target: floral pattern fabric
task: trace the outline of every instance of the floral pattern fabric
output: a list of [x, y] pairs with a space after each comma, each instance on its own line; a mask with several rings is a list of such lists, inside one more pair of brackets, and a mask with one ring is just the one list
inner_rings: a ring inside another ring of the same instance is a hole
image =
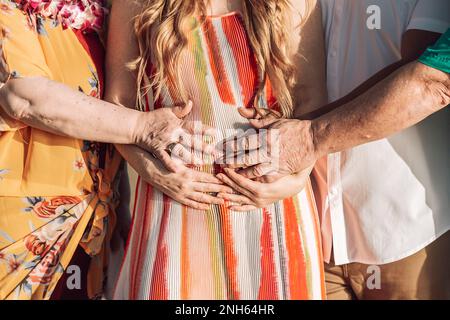
[[104, 1], [100, 0], [15, 0], [18, 8], [29, 14], [30, 19], [32, 19], [37, 15], [52, 19], [55, 23], [60, 23], [64, 29], [70, 28], [85, 31], [101, 31], [107, 11], [105, 7]]
[[[115, 176], [122, 159], [112, 146], [53, 135], [8, 118], [0, 112], [0, 299], [49, 299], [59, 279], [71, 260], [76, 249], [80, 244], [92, 258], [88, 276], [88, 292], [92, 299], [101, 293], [105, 255], [105, 247], [115, 221], [114, 210], [117, 197]], [[101, 61], [94, 61], [94, 56], [98, 59], [101, 55], [92, 53], [99, 51], [100, 45], [96, 36], [77, 30], [69, 29], [57, 20], [24, 10], [16, 1], [0, 0], [0, 35], [2, 59], [14, 77], [41, 76], [63, 83], [90, 96], [100, 98], [102, 78]]]

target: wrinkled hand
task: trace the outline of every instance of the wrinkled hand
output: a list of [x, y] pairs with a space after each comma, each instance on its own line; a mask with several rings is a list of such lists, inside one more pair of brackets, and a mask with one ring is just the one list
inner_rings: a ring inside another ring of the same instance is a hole
[[204, 142], [202, 138], [206, 135], [213, 135], [215, 131], [211, 128], [191, 121], [187, 121], [186, 118], [192, 110], [192, 103], [190, 100], [185, 106], [176, 106], [169, 108], [162, 108], [149, 112], [143, 113], [136, 128], [135, 141], [138, 146], [150, 152], [163, 163], [166, 168], [174, 173], [184, 169], [187, 164], [202, 164], [202, 159], [196, 157], [194, 151], [200, 152], [201, 155], [211, 155], [214, 151], [214, 147]]
[[240, 169], [238, 173], [250, 179], [267, 182], [273, 182], [283, 177], [298, 173], [314, 165], [317, 159], [315, 152], [314, 140], [310, 121], [305, 121], [293, 119], [281, 119], [275, 112], [262, 109], [249, 109], [241, 108], [239, 111], [241, 115], [249, 119], [250, 124], [259, 131], [250, 130], [243, 134], [226, 140], [225, 142], [227, 151], [222, 159], [221, 159], [226, 166], [233, 169]]
[[180, 203], [195, 209], [204, 210], [208, 210], [211, 204], [221, 205], [225, 204], [223, 199], [211, 194], [226, 194], [234, 192], [229, 186], [227, 186], [212, 174], [196, 171], [185, 167], [183, 170], [175, 173], [160, 174], [152, 177], [148, 182], [162, 192]]
[[253, 181], [235, 172], [234, 170], [226, 168], [224, 170], [225, 174], [222, 173], [217, 175], [217, 178], [238, 192], [240, 194], [224, 193], [219, 193], [217, 196], [233, 203], [228, 208], [235, 211], [248, 211], [266, 207], [278, 201], [298, 194], [304, 187], [312, 169], [311, 167], [297, 174], [286, 176], [272, 183], [262, 183], [257, 181]]

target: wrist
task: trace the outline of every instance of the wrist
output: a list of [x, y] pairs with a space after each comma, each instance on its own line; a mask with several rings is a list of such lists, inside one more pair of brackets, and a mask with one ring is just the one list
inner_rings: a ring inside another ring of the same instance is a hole
[[316, 160], [321, 158], [327, 154], [327, 150], [325, 142], [326, 130], [327, 127], [320, 118], [311, 121], [310, 128], [310, 134], [313, 153], [314, 157]]
[[9, 81], [3, 85], [0, 90], [0, 102], [6, 114], [13, 119], [20, 121], [26, 120], [29, 116], [29, 114], [32, 110], [31, 103], [28, 99], [24, 98], [20, 91], [21, 90], [20, 83], [19, 85], [15, 82]]
[[130, 144], [134, 144], [140, 146], [144, 145], [144, 141], [148, 139], [148, 133], [147, 135], [149, 120], [150, 113], [146, 113], [135, 110], [133, 110], [133, 115], [131, 118], [131, 124], [128, 132], [129, 136]]

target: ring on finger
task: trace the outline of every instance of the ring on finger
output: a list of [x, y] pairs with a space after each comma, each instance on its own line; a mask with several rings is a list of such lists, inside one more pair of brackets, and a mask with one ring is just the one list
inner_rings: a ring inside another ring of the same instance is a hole
[[166, 150], [169, 154], [172, 154], [174, 148], [176, 147], [177, 143], [169, 143], [171, 144], [167, 145]]

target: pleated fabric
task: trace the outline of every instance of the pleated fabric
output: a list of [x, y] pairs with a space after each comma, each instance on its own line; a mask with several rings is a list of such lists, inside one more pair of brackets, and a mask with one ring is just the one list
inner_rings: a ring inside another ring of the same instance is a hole
[[[126, 251], [114, 295], [114, 299], [262, 299], [266, 300], [289, 299], [324, 299], [324, 279], [317, 211], [310, 183], [299, 195], [278, 202], [265, 208], [247, 212], [233, 212], [225, 206], [212, 205], [208, 211], [200, 211], [183, 206], [139, 179], [137, 186], [133, 220]], [[181, 59], [181, 78], [187, 93], [195, 105], [190, 118], [217, 128], [225, 138], [241, 129], [249, 128], [248, 121], [239, 115], [237, 108], [244, 106], [251, 107], [257, 86], [258, 78], [255, 58], [251, 49], [242, 18], [237, 12], [221, 16], [210, 17], [190, 33], [188, 47]], [[166, 87], [154, 107], [168, 107], [176, 103], [179, 95], [175, 89]], [[276, 101], [268, 80], [260, 104], [268, 108], [277, 108]], [[219, 168], [213, 165], [203, 165], [199, 170], [217, 174]], [[148, 111], [153, 108], [148, 103]]]

